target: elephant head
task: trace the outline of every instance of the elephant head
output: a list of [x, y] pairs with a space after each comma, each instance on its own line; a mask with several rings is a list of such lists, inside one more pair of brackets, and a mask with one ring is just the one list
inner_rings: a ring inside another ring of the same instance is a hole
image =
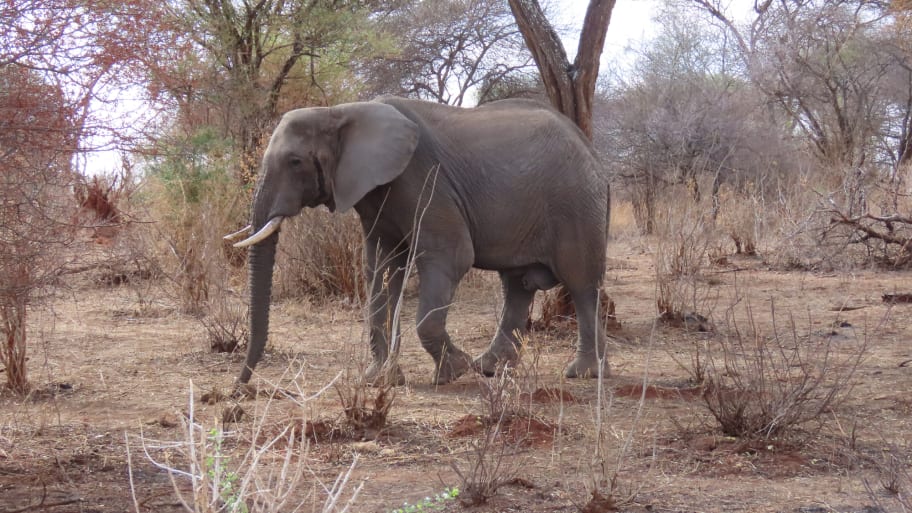
[[327, 206], [331, 211], [346, 212], [374, 188], [392, 181], [405, 170], [418, 143], [418, 126], [393, 107], [384, 103], [367, 102], [340, 105], [335, 107], [297, 109], [285, 114], [273, 133], [265, 153], [252, 207], [251, 225], [225, 239], [237, 238], [252, 229], [254, 234], [234, 246], [249, 247], [250, 324], [248, 350], [244, 367], [238, 378], [238, 384], [246, 384], [263, 352], [267, 337], [272, 278], [279, 228], [284, 218], [296, 215], [305, 207]]

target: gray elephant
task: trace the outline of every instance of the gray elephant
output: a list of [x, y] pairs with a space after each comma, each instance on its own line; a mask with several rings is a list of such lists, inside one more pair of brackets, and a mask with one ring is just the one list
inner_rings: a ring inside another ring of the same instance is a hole
[[[572, 122], [545, 105], [527, 100], [503, 100], [468, 109], [386, 96], [375, 101], [289, 111], [281, 120], [269, 141], [252, 207], [252, 225], [228, 237], [238, 238], [252, 229], [255, 233], [236, 246], [249, 246], [250, 338], [246, 362], [237, 382], [246, 384], [263, 352], [267, 336], [272, 277], [279, 226], [284, 218], [298, 214], [304, 207], [327, 206], [331, 212], [346, 212], [353, 207], [361, 219], [365, 240], [366, 277], [371, 286], [369, 302], [370, 346], [373, 358], [366, 378], [402, 384], [405, 378], [391, 355], [390, 311], [399, 297], [410, 251], [419, 277], [417, 336], [435, 363], [433, 384], [446, 384], [473, 368], [487, 376], [519, 358], [519, 335], [526, 331], [528, 312], [536, 291], [562, 284], [568, 289], [577, 311], [579, 331], [577, 354], [564, 373], [569, 377], [596, 377], [604, 360], [604, 337], [597, 326], [599, 289], [604, 274], [609, 203], [608, 175], [585, 137]], [[474, 361], [453, 342], [446, 330], [447, 311], [459, 282], [471, 267], [499, 271], [505, 299], [499, 328], [488, 349]]]

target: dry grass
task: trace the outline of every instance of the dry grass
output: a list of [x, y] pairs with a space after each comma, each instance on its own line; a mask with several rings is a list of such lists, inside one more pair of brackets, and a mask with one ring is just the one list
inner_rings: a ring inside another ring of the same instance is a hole
[[287, 220], [283, 226], [277, 259], [273, 295], [276, 300], [307, 296], [317, 299], [342, 299], [358, 305], [365, 298], [365, 287], [363, 275], [363, 238], [360, 224], [356, 215], [335, 215], [321, 209], [306, 209], [298, 216]]
[[763, 214], [763, 198], [750, 188], [742, 193], [726, 186], [722, 186], [719, 192], [717, 224], [720, 231], [730, 237], [735, 246], [735, 253], [751, 256], [757, 255], [759, 248], [759, 244], [765, 221]]
[[392, 384], [385, 383], [375, 388], [367, 383], [362, 372], [355, 376], [348, 376], [337, 381], [334, 386], [348, 426], [358, 432], [363, 432], [377, 433], [386, 426], [389, 414], [396, 399], [396, 390]]
[[628, 201], [613, 201], [611, 205], [611, 213], [609, 227], [609, 236], [612, 238], [629, 238], [638, 235], [638, 231], [637, 222], [634, 213], [634, 207], [632, 202]]
[[876, 484], [867, 479], [863, 480], [864, 486], [870, 500], [881, 511], [895, 511], [904, 513], [912, 512], [912, 473], [910, 473], [910, 462], [908, 458], [908, 451], [889, 443], [881, 452], [880, 459], [876, 464], [879, 476]]
[[[221, 512], [242, 513], [252, 511], [262, 512], [309, 511], [325, 513], [344, 513], [350, 510], [364, 483], [352, 485], [352, 473], [358, 463], [357, 454], [348, 469], [339, 474], [332, 484], [324, 483], [313, 469], [307, 440], [298, 430], [300, 424], [290, 423], [277, 433], [270, 433], [271, 425], [267, 419], [274, 400], [269, 400], [254, 414], [249, 441], [243, 439], [240, 432], [227, 430], [224, 425], [200, 423], [195, 417], [193, 387], [191, 382], [187, 417], [181, 419], [184, 439], [171, 442], [151, 440], [141, 435], [135, 440], [127, 438], [128, 466], [133, 487], [132, 446], [139, 444], [145, 456], [152, 464], [168, 473], [176, 496], [185, 510], [195, 513], [212, 513]], [[133, 490], [135, 511], [142, 511]], [[301, 401], [305, 404], [317, 396], [312, 396]]]
[[236, 352], [246, 347], [248, 335], [247, 310], [245, 306], [235, 299], [224, 294], [220, 294], [210, 300], [209, 310], [207, 315], [199, 319], [206, 332], [209, 345], [211, 352], [226, 353]]

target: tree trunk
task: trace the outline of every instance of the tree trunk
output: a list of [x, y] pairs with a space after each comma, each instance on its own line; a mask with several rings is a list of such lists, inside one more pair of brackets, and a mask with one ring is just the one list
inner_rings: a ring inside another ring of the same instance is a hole
[[0, 362], [4, 365], [7, 378], [7, 387], [15, 393], [25, 395], [29, 390], [26, 362], [27, 346], [27, 333], [26, 329], [29, 283], [30, 285], [29, 273], [25, 265], [12, 265], [19, 268], [12, 274], [12, 283], [6, 284], [11, 289], [11, 293], [0, 299], [0, 334], [4, 335], [2, 352], [0, 352]]
[[567, 54], [555, 30], [545, 16], [537, 0], [508, 0], [519, 28], [540, 72], [548, 97], [555, 108], [575, 122], [588, 138], [592, 140], [592, 106], [599, 69], [600, 59], [615, 0], [590, 0], [580, 36], [577, 54], [573, 63], [569, 61]]
[[[533, 56], [552, 106], [573, 121], [591, 141], [593, 137], [592, 107], [602, 51], [611, 16], [616, 0], [590, 0], [580, 36], [577, 54], [572, 64], [557, 33], [546, 17], [537, 0], [509, 0], [509, 4], [526, 44]], [[561, 285], [556, 292], [546, 297], [543, 307], [543, 324], [551, 324], [546, 319], [574, 316], [575, 312], [569, 295]]]

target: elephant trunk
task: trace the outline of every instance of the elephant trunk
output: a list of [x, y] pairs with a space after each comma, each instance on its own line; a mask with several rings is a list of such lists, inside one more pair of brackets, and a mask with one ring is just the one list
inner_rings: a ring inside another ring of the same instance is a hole
[[262, 356], [267, 338], [271, 297], [272, 281], [278, 235], [276, 231], [264, 240], [250, 247], [249, 252], [249, 289], [250, 293], [249, 330], [249, 339], [245, 364], [238, 379], [238, 384], [245, 384], [249, 382], [254, 368]]

